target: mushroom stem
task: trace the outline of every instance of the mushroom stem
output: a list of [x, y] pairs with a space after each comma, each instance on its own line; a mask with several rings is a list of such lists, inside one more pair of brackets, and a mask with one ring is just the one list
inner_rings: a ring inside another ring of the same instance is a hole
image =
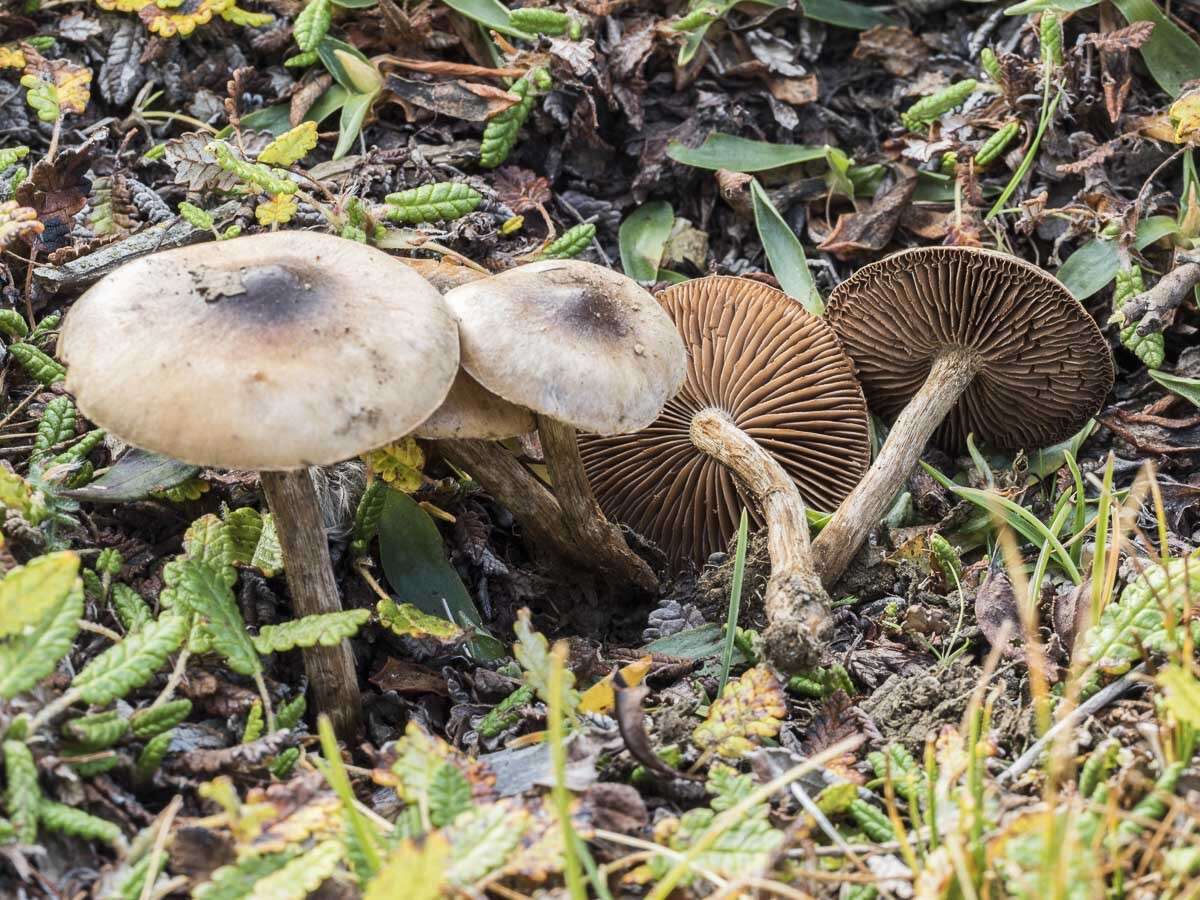
[[830, 587], [840, 579], [870, 530], [875, 526], [893, 498], [919, 460], [931, 437], [972, 382], [981, 366], [981, 358], [970, 350], [944, 351], [934, 362], [924, 383], [897, 418], [876, 459], [864, 477], [845, 499], [813, 542], [813, 552], [816, 569], [825, 587]]
[[574, 546], [574, 555], [596, 570], [604, 572], [620, 583], [631, 584], [647, 592], [657, 592], [658, 580], [650, 566], [629, 548], [619, 528], [607, 520], [596, 501], [584, 469], [574, 428], [540, 413], [536, 418], [546, 463], [553, 483], [553, 493], [561, 508], [560, 521], [566, 532], [566, 537]]
[[[294, 471], [260, 472], [261, 482], [270, 508], [276, 518], [286, 576], [296, 616], [338, 612], [342, 610], [314, 485], [306, 468]], [[349, 740], [359, 729], [361, 701], [354, 658], [347, 640], [332, 647], [318, 645], [302, 650], [303, 657], [317, 712], [329, 715], [339, 736]]]
[[558, 502], [542, 482], [509, 453], [492, 441], [472, 439], [447, 439], [434, 442], [441, 455], [455, 465], [468, 472], [504, 507], [510, 512], [523, 529], [531, 548], [539, 552], [551, 554], [558, 558], [578, 561], [579, 551], [559, 526], [562, 519], [562, 510]]
[[766, 522], [768, 552], [772, 566], [764, 597], [764, 606], [768, 624], [763, 635], [768, 658], [779, 669], [790, 673], [810, 668], [818, 662], [822, 636], [829, 628], [828, 597], [813, 567], [805, 507], [795, 483], [775, 458], [718, 410], [708, 409], [694, 415], [690, 428], [690, 436], [694, 445], [729, 469], [754, 497]]

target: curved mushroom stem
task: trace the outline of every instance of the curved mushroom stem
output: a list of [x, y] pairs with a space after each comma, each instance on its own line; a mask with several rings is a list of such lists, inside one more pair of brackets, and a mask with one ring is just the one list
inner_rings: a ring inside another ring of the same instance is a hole
[[[293, 471], [260, 473], [262, 485], [270, 508], [276, 519], [285, 572], [296, 616], [336, 612], [342, 610], [314, 485], [307, 469]], [[318, 645], [302, 651], [317, 712], [329, 715], [339, 736], [350, 740], [359, 729], [361, 698], [353, 655], [348, 640], [331, 647]]]
[[763, 635], [767, 656], [776, 667], [788, 673], [810, 668], [818, 662], [823, 638], [830, 625], [828, 598], [813, 568], [805, 506], [793, 480], [774, 458], [718, 410], [710, 409], [698, 413], [691, 422], [690, 437], [696, 447], [728, 468], [754, 496], [766, 521], [768, 554], [771, 562], [771, 573], [766, 587], [764, 605], [768, 623]]
[[558, 502], [542, 482], [501, 446], [491, 441], [474, 439], [445, 439], [433, 442], [442, 456], [460, 468], [470, 473], [514, 518], [524, 531], [531, 549], [563, 559], [578, 561], [579, 551], [559, 526], [563, 513]]
[[813, 543], [814, 563], [824, 585], [829, 588], [840, 579], [869, 532], [878, 522], [894, 496], [918, 462], [931, 437], [975, 377], [981, 365], [979, 357], [970, 351], [947, 351], [935, 360], [924, 383], [897, 418], [876, 459], [862, 480], [844, 500]]
[[650, 566], [629, 548], [619, 528], [607, 520], [596, 501], [582, 463], [574, 428], [547, 416], [537, 415], [537, 422], [546, 464], [553, 482], [553, 492], [561, 508], [560, 520], [566, 531], [566, 536], [575, 546], [575, 556], [594, 570], [604, 572], [619, 583], [634, 585], [645, 592], [657, 592], [658, 580]]

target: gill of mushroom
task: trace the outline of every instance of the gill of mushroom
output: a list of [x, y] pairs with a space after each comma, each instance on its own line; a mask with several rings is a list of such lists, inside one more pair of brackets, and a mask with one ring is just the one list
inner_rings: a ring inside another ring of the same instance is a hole
[[[363, 244], [313, 232], [276, 232], [170, 250], [137, 259], [106, 276], [78, 299], [64, 320], [58, 352], [68, 366], [67, 385], [86, 416], [132, 445], [202, 466], [257, 471], [277, 526], [291, 601], [298, 616], [340, 611], [341, 605], [309, 466], [326, 465], [353, 457], [406, 435], [441, 404], [458, 369], [457, 328], [439, 293], [404, 264]], [[304, 649], [303, 656], [317, 711], [329, 715], [343, 738], [356, 732], [362, 703], [350, 642]]]
[[681, 384], [686, 366], [682, 343], [669, 318], [650, 295], [633, 280], [605, 268], [574, 260], [549, 260], [520, 266], [502, 273], [455, 287], [444, 296], [459, 324], [463, 368], [487, 390], [534, 413], [566, 540], [573, 548], [573, 557], [619, 586], [631, 585], [649, 593], [657, 589], [657, 577], [648, 564], [628, 547], [620, 528], [606, 519], [594, 497], [580, 460], [576, 431], [609, 435], [636, 430], [650, 423]]
[[1055, 443], [1075, 434], [1100, 407], [1113, 383], [1113, 366], [1107, 342], [1083, 306], [1058, 281], [1035, 266], [1000, 252], [968, 247], [935, 247], [906, 250], [861, 268], [831, 293], [826, 315], [853, 361], [873, 411], [895, 420], [874, 464], [813, 542], [816, 567], [827, 587], [837, 581], [919, 460], [931, 438], [950, 451], [962, 450], [970, 433], [996, 449], [1033, 449]]
[[672, 286], [657, 297], [674, 322], [688, 351], [688, 370], [683, 386], [652, 425], [631, 436], [581, 438], [584, 464], [604, 511], [660, 545], [676, 565], [703, 564], [711, 553], [727, 549], [744, 506], [766, 527], [771, 572], [763, 599], [768, 623], [763, 635], [768, 658], [784, 671], [796, 671], [816, 663], [828, 623], [828, 598], [813, 568], [804, 500], [828, 509], [837, 505], [866, 469], [870, 454], [866, 404], [849, 362], [831, 328], [782, 292], [749, 279], [711, 276]]

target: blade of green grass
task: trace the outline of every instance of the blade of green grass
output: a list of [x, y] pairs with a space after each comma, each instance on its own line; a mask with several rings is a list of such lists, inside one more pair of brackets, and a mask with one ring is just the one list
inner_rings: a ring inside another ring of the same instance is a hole
[[743, 584], [748, 534], [748, 520], [747, 511], [743, 508], [741, 514], [737, 536], [733, 574], [726, 620], [726, 629], [721, 664], [721, 671], [717, 696], [721, 698], [728, 679], [735, 647], [736, 632]]

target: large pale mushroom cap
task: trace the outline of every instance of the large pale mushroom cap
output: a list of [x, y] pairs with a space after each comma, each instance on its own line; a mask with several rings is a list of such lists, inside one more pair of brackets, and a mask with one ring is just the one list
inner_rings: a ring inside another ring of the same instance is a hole
[[64, 322], [58, 354], [68, 367], [67, 386], [86, 416], [131, 444], [198, 465], [254, 470], [281, 470], [337, 462], [406, 435], [439, 407], [458, 372], [459, 352], [456, 325], [438, 292], [408, 267], [384, 253], [352, 241], [313, 232], [277, 232], [166, 251], [137, 259], [105, 277], [78, 299]]
[[533, 432], [537, 426], [529, 410], [511, 403], [486, 390], [464, 371], [460, 370], [444, 402], [432, 415], [414, 431], [415, 436], [426, 440], [451, 439], [468, 439], [501, 440]]
[[1108, 344], [1089, 314], [1061, 283], [1035, 266], [1002, 253], [970, 247], [933, 247], [906, 250], [865, 266], [835, 288], [829, 299], [827, 317], [854, 361], [872, 410], [890, 419], [900, 412], [923, 384], [937, 355], [947, 350], [965, 350], [977, 354], [983, 366], [935, 434], [936, 443], [951, 450], [964, 449], [968, 433], [992, 447], [1036, 449], [1071, 437], [1098, 411], [1113, 383], [1114, 371]]
[[463, 366], [484, 388], [512, 402], [574, 426], [588, 433], [611, 434], [632, 432], [651, 423], [683, 381], [686, 365], [683, 344], [671, 321], [652, 296], [628, 277], [599, 266], [574, 260], [551, 260], [529, 264], [454, 288], [446, 294], [446, 301], [459, 321]]
[[736, 530], [742, 508], [757, 516], [756, 506], [727, 468], [695, 447], [689, 434], [693, 417], [703, 410], [718, 409], [776, 459], [794, 480], [804, 500], [817, 509], [834, 510], [865, 473], [870, 457], [866, 404], [848, 359], [831, 328], [780, 291], [749, 279], [709, 276], [671, 287], [657, 296], [685, 341], [688, 354], [687, 381], [653, 424], [635, 434], [616, 437], [580, 437], [581, 452], [588, 478], [605, 513], [656, 542], [674, 561], [703, 563], [712, 552], [725, 550]]

